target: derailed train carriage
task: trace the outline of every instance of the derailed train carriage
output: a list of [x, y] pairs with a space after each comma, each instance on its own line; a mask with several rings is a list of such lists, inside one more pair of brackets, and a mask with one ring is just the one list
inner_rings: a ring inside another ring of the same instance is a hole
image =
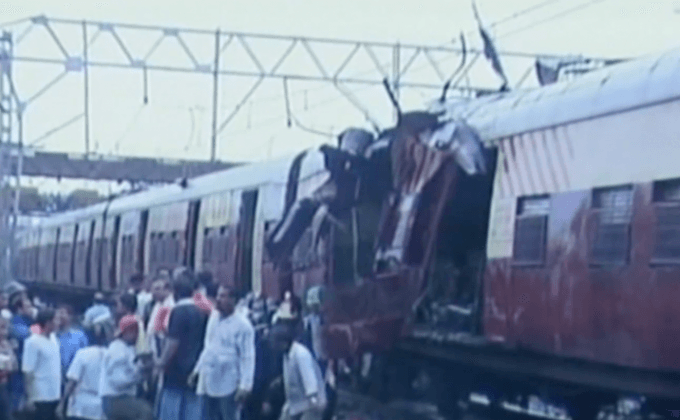
[[454, 413], [458, 398], [480, 387], [495, 401], [536, 392], [565, 400], [574, 417], [591, 418], [603, 402], [634, 393], [662, 406], [680, 400], [680, 157], [680, 51], [613, 66], [572, 81], [529, 91], [501, 93], [466, 101], [436, 104], [430, 112], [403, 113], [397, 126], [377, 137], [355, 129], [342, 134], [339, 147], [325, 147], [272, 163], [250, 165], [119, 198], [98, 206], [48, 218], [37, 230], [24, 232], [19, 260], [21, 278], [42, 286], [59, 286], [72, 290], [123, 288], [130, 274], [185, 264], [208, 271], [238, 288], [277, 297], [286, 289], [301, 295], [312, 285], [326, 286], [326, 348], [334, 358], [368, 352], [375, 354], [374, 382], [385, 395], [405, 394], [416, 376], [428, 376], [440, 408]]

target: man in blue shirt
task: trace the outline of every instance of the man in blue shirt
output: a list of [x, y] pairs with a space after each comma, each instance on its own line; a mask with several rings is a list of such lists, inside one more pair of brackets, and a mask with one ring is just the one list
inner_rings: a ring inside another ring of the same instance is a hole
[[[10, 308], [13, 315], [10, 323], [9, 340], [14, 349], [19, 366], [21, 366], [24, 342], [31, 334], [30, 327], [34, 321], [34, 308], [24, 288], [20, 288], [9, 293]], [[11, 375], [9, 379], [9, 387], [13, 413], [25, 410], [25, 395], [23, 374], [19, 370]]]
[[56, 317], [58, 329], [56, 334], [59, 340], [62, 369], [62, 373], [65, 375], [77, 351], [88, 346], [88, 340], [86, 334], [81, 330], [74, 327], [72, 321], [74, 312], [72, 307], [68, 305], [60, 305], [57, 311]]

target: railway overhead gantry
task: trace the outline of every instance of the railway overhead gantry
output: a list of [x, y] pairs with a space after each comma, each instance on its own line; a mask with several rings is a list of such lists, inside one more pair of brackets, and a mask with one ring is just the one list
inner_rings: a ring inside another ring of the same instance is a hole
[[[467, 97], [497, 90], [498, 86], [472, 86], [464, 83], [466, 74], [483, 60], [477, 60], [486, 53], [483, 48], [467, 48], [462, 45], [430, 46], [409, 44], [330, 39], [233, 32], [219, 29], [213, 30], [53, 18], [45, 16], [34, 16], [7, 24], [0, 29], [0, 186], [5, 192], [0, 199], [0, 254], [5, 266], [10, 255], [3, 250], [11, 240], [10, 216], [18, 210], [18, 195], [12, 198], [8, 188], [10, 178], [16, 178], [15, 187], [19, 185], [25, 158], [23, 132], [24, 112], [68, 74], [81, 74], [82, 91], [73, 92], [74, 97], [83, 97], [83, 108], [67, 121], [47, 131], [46, 137], [74, 124], [82, 124], [84, 151], [83, 162], [86, 167], [111, 165], [103, 160], [92, 159], [90, 107], [90, 70], [103, 68], [139, 71], [144, 76], [145, 100], [147, 72], [168, 72], [204, 75], [212, 79], [210, 163], [217, 166], [219, 136], [267, 79], [281, 80], [286, 94], [288, 81], [325, 82], [371, 120], [370, 112], [352, 92], [353, 87], [370, 85], [378, 86], [387, 80], [398, 99], [401, 89], [418, 89], [436, 97], [446, 82], [450, 82], [450, 91]], [[12, 76], [12, 68], [19, 63], [41, 64], [62, 67], [61, 72], [36, 89], [16, 86]], [[226, 77], [252, 82], [241, 98], [235, 98], [230, 110], [221, 116], [219, 95], [220, 83]], [[526, 60], [526, 75], [532, 70], [537, 58], [560, 60], [564, 56], [500, 51], [499, 55], [507, 59]], [[30, 33], [41, 32], [45, 43], [56, 55], [22, 51], [22, 43]], [[109, 37], [121, 58], [117, 60], [97, 59], [97, 51], [103, 47], [97, 40]], [[165, 43], [174, 43], [179, 55], [170, 64], [157, 58], [159, 47]], [[250, 70], [234, 69], [231, 55], [235, 49], [240, 50], [244, 61], [249, 61]], [[311, 64], [312, 72], [289, 70], [301, 55]], [[62, 31], [80, 33], [81, 42], [68, 42]], [[368, 66], [368, 72], [353, 76], [348, 70], [358, 65]], [[412, 75], [426, 67], [432, 77], [423, 81]], [[197, 43], [214, 52], [208, 58], [198, 52]], [[140, 37], [155, 37], [156, 41], [149, 46], [138, 42]], [[328, 51], [339, 51], [340, 61], [328, 59]], [[278, 42], [277, 48], [262, 48], [262, 42]], [[10, 153], [18, 153], [13, 165], [9, 163]], [[45, 165], [44, 176], [56, 176]], [[30, 166], [30, 158], [26, 158], [26, 168]], [[102, 174], [105, 170], [100, 169], [92, 173]]]

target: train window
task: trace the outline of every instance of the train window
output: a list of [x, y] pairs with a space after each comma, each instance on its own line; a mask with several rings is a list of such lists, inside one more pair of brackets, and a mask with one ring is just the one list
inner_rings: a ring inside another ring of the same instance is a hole
[[150, 236], [150, 262], [156, 264], [161, 263], [160, 254], [160, 247], [161, 245], [159, 239], [159, 234], [153, 231]]
[[630, 246], [630, 233], [633, 203], [633, 190], [631, 186], [596, 189], [593, 191], [592, 206], [595, 213], [595, 229], [594, 227], [590, 259], [591, 264], [598, 265], [612, 265], [627, 264]]
[[660, 202], [673, 203], [680, 204], [680, 178], [676, 179], [655, 182], [653, 189], [653, 197], [655, 202]]
[[162, 232], [158, 232], [156, 235], [156, 241], [157, 245], [156, 250], [156, 260], [159, 264], [165, 261], [165, 244]]
[[655, 210], [657, 221], [654, 253], [652, 259], [652, 263], [657, 264], [680, 264], [680, 179], [654, 182], [654, 192]]
[[59, 262], [64, 263], [70, 262], [69, 261], [69, 251], [70, 245], [68, 244], [62, 244], [60, 248]]
[[550, 208], [550, 200], [548, 196], [539, 196], [537, 197], [523, 197], [518, 199], [517, 214], [513, 247], [513, 263], [517, 265], [543, 265], [545, 260], [545, 254], [547, 233], [548, 219]]
[[213, 249], [213, 238], [206, 235], [203, 246], [203, 262], [210, 262], [212, 261]]
[[179, 232], [174, 230], [171, 234], [170, 245], [170, 253], [169, 251], [170, 262], [175, 262], [179, 261], [179, 252], [180, 248], [179, 239]]
[[84, 241], [82, 241], [78, 243], [78, 255], [77, 260], [78, 262], [82, 262], [85, 260], [86, 250], [86, 245]]
[[220, 228], [220, 233], [221, 237], [217, 240], [221, 247], [221, 262], [225, 262], [229, 261], [229, 231], [225, 225]]
[[121, 260], [124, 264], [128, 265], [134, 262], [134, 235], [125, 235], [122, 239], [122, 243], [121, 250], [122, 254], [121, 256]]

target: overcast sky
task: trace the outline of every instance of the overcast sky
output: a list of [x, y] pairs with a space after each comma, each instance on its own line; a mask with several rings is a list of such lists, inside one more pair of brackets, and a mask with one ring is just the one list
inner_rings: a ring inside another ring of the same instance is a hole
[[[0, 19], [6, 22], [37, 15], [118, 22], [231, 31], [435, 45], [447, 44], [465, 30], [469, 44], [481, 46], [469, 0], [427, 0], [392, 2], [383, 0], [314, 1], [308, 0], [255, 0], [243, 1], [193, 0], [189, 2], [148, 0], [87, 1], [7, 0], [0, 2]], [[670, 0], [480, 0], [476, 1], [485, 23], [502, 22], [492, 28], [499, 50], [609, 57], [633, 57], [675, 48], [680, 38], [680, 2]], [[202, 159], [210, 157], [211, 76], [152, 72], [148, 73], [148, 104], [143, 104], [143, 78], [140, 70], [93, 69], [90, 74], [91, 144], [96, 153]], [[282, 81], [265, 81], [218, 138], [218, 157], [223, 160], [254, 161], [288, 155], [307, 147], [326, 142], [329, 138], [287, 127]], [[289, 82], [290, 102], [295, 118], [321, 132], [336, 133], [349, 125], [366, 126], [365, 118], [330, 84]], [[39, 98], [29, 104], [25, 114], [24, 141], [29, 144], [83, 111], [83, 73], [71, 72]], [[13, 70], [17, 89], [25, 101], [64, 69], [57, 65], [16, 63]], [[49, 150], [83, 153], [84, 149], [83, 120], [79, 120], [34, 145]], [[42, 27], [27, 34], [15, 47], [16, 56], [58, 58], [59, 51]], [[391, 123], [391, 110], [383, 89], [348, 86], [383, 126]], [[239, 96], [246, 92], [255, 79], [227, 77], [220, 79], [220, 121], [232, 111]], [[158, 37], [158, 33], [127, 31], [120, 34], [134, 55], [143, 54]], [[68, 51], [79, 56], [83, 38], [77, 25], [53, 25]], [[90, 58], [110, 61], [121, 57], [112, 40], [102, 35], [90, 47]], [[175, 44], [164, 42], [156, 55], [158, 63], [183, 65], [187, 59]], [[200, 62], [210, 63], [213, 49], [211, 36], [186, 38]], [[470, 85], [493, 85], [499, 83], [482, 60], [470, 72]], [[406, 108], [419, 107], [438, 93], [425, 90], [403, 91], [402, 96]], [[508, 59], [505, 63], [512, 84], [517, 83], [532, 61]], [[266, 62], [274, 62], [286, 46], [255, 44], [256, 52]], [[243, 51], [229, 50], [222, 57], [236, 70], [248, 65]], [[345, 75], [364, 73], [377, 78], [369, 60], [357, 60]], [[425, 62], [413, 65], [419, 80], [437, 82]], [[323, 61], [337, 67], [341, 51], [318, 48]], [[309, 62], [293, 57], [286, 71], [306, 73]], [[28, 27], [26, 23], [4, 27], [18, 37]], [[445, 57], [440, 64], [445, 72], [456, 67], [455, 60]], [[45, 189], [57, 188], [55, 183], [41, 180], [36, 184]], [[74, 185], [64, 183], [60, 190]]]

